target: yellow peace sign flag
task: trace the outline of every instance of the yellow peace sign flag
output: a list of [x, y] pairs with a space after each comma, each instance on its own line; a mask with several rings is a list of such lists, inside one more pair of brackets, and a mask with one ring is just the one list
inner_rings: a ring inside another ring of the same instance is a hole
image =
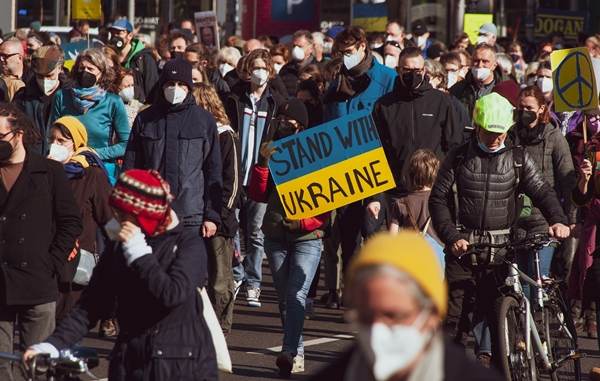
[[558, 50], [551, 53], [551, 64], [553, 76], [553, 91], [554, 107], [556, 112], [593, 110], [598, 108], [598, 94], [597, 85], [592, 62], [588, 51], [585, 47], [578, 48]]

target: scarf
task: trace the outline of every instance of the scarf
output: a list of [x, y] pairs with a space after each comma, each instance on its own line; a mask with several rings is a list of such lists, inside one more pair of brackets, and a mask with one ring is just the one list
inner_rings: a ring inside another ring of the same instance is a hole
[[74, 179], [82, 177], [86, 168], [91, 167], [100, 167], [108, 178], [108, 173], [102, 161], [92, 149], [87, 147], [82, 147], [75, 152], [69, 161], [63, 166], [68, 179]]
[[79, 112], [84, 113], [90, 108], [96, 104], [103, 100], [106, 94], [106, 90], [102, 89], [98, 85], [88, 88], [72, 88], [73, 102], [76, 108]]
[[366, 54], [363, 60], [356, 66], [349, 70], [342, 64], [341, 70], [339, 76], [337, 92], [340, 97], [344, 100], [354, 97], [358, 93], [364, 92], [369, 85], [371, 80], [367, 73], [371, 67], [373, 62], [373, 58], [370, 51], [366, 53]]

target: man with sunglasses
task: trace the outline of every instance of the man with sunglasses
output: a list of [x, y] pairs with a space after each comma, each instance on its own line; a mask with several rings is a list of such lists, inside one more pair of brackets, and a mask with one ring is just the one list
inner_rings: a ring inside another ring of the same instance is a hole
[[1, 82], [0, 89], [5, 90], [2, 101], [11, 102], [17, 91], [25, 85], [22, 80], [25, 68], [24, 67], [24, 51], [20, 41], [16, 39], [10, 39], [0, 44], [0, 69], [1, 73], [0, 78]]

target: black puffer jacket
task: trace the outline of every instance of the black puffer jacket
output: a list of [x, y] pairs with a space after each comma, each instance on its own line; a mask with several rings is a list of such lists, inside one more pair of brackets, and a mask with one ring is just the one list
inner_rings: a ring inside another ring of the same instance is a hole
[[[573, 225], [576, 221], [576, 210], [571, 201], [571, 193], [576, 183], [576, 174], [568, 143], [558, 127], [548, 124], [542, 127], [536, 136], [530, 138], [521, 133], [523, 127], [516, 127], [515, 134], [516, 138], [537, 165], [546, 181], [555, 191], [562, 204], [564, 213], [568, 216], [569, 223]], [[538, 233], [547, 231], [547, 223], [538, 207], [533, 207], [530, 216], [519, 219], [518, 227], [528, 232]]]
[[544, 179], [529, 154], [523, 153], [522, 169], [519, 176], [518, 190], [514, 156], [515, 146], [507, 141], [507, 147], [498, 153], [490, 154], [483, 152], [478, 146], [477, 140], [473, 139], [449, 153], [440, 169], [429, 200], [430, 213], [434, 227], [440, 238], [447, 246], [464, 237], [458, 230], [455, 223], [453, 185], [456, 180], [458, 193], [459, 223], [468, 231], [476, 230], [483, 231], [499, 230], [510, 228], [514, 225], [517, 209], [517, 194], [524, 193], [538, 206], [550, 224], [567, 223], [567, 219], [553, 189]]

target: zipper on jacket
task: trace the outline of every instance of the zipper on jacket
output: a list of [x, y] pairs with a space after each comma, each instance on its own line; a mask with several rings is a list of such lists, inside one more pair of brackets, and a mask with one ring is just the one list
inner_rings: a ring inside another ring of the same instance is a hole
[[480, 224], [480, 230], [484, 232], [484, 223], [486, 215], [487, 208], [488, 196], [490, 177], [490, 170], [491, 166], [492, 156], [488, 154], [486, 154], [488, 163], [488, 166], [486, 176], [485, 190], [484, 195], [483, 210], [481, 219]]

